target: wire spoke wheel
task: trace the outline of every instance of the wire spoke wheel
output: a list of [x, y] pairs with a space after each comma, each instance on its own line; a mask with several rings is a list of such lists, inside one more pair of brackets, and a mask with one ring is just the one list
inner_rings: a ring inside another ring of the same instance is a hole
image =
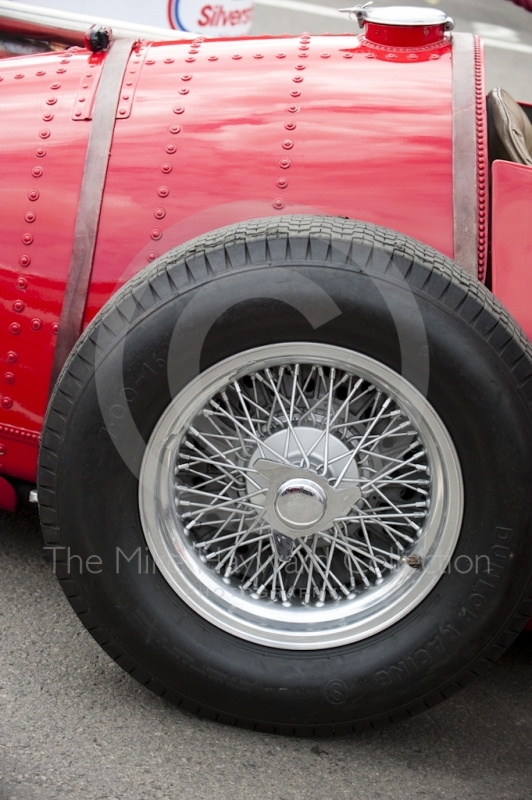
[[202, 616], [233, 634], [260, 643], [292, 649], [330, 647], [370, 636], [405, 615], [423, 599], [444, 571], [456, 544], [462, 516], [462, 483], [458, 459], [448, 433], [427, 401], [397, 373], [366, 357], [338, 347], [292, 343], [261, 348], [234, 356], [202, 374], [174, 399], [156, 427], [146, 450], [140, 482], [140, 511], [146, 538], [154, 559], [174, 590]]

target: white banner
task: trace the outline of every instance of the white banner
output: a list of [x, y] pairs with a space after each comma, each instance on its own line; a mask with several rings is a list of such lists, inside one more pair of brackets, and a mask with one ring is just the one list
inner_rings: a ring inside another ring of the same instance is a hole
[[138, 24], [160, 27], [168, 27], [200, 34], [210, 37], [235, 37], [249, 34], [254, 0], [30, 0], [32, 5], [46, 7], [90, 16], [116, 19]]

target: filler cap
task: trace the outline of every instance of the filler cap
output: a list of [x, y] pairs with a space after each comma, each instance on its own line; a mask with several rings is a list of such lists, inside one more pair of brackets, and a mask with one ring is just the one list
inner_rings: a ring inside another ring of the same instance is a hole
[[441, 10], [430, 8], [394, 6], [381, 8], [371, 8], [372, 3], [364, 4], [340, 10], [352, 17], [356, 17], [360, 27], [365, 29], [365, 36], [368, 41], [383, 45], [401, 47], [419, 47], [437, 43], [443, 40], [445, 33], [454, 29], [454, 20]]

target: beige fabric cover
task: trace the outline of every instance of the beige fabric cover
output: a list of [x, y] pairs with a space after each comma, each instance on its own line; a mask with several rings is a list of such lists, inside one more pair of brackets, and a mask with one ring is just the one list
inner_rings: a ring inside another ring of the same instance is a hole
[[532, 125], [525, 113], [508, 92], [500, 88], [494, 88], [487, 97], [488, 119], [489, 151], [490, 161], [500, 159], [520, 164], [532, 166]]

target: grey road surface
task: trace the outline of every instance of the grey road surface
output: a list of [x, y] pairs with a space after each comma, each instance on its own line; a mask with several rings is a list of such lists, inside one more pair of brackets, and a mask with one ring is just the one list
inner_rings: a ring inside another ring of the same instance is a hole
[[[55, 580], [49, 563], [43, 558], [37, 518], [32, 508], [17, 517], [0, 513], [0, 800], [206, 800], [353, 800], [435, 798], [450, 800], [530, 800], [532, 796], [532, 634], [523, 634], [493, 670], [455, 698], [408, 723], [361, 736], [317, 741], [279, 738], [228, 728], [192, 717], [158, 699], [127, 676], [97, 646], [75, 617]], [[519, 98], [532, 102], [532, 16], [504, 0], [444, 0], [438, 5], [456, 17], [458, 30], [482, 31], [503, 46], [487, 46], [488, 86], [502, 85]], [[353, 25], [344, 20], [257, 5], [253, 33], [343, 31]], [[320, 0], [320, 5], [336, 6], [333, 0]]]
[[412, 800], [416, 798], [455, 800], [531, 800], [532, 791], [532, 634], [523, 634], [493, 670], [454, 698], [409, 722], [362, 736], [320, 740], [288, 739], [231, 728], [192, 717], [151, 694], [126, 675], [92, 640], [68, 605], [42, 553], [38, 522], [33, 508], [17, 519], [0, 512], [0, 751], [0, 800], [241, 800]]

